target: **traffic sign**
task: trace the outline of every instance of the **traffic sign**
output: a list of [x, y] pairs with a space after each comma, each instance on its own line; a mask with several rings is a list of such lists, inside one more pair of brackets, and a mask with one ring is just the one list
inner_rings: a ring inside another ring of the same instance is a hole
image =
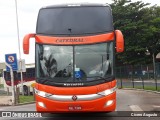
[[[18, 69], [17, 61], [17, 57], [16, 53], [12, 54], [5, 54], [5, 61], [12, 66], [13, 71], [17, 71]], [[7, 65], [6, 70], [8, 73], [10, 70], [10, 69]]]
[[25, 61], [25, 59], [20, 59], [22, 60], [18, 60], [18, 71], [16, 72], [26, 72]]

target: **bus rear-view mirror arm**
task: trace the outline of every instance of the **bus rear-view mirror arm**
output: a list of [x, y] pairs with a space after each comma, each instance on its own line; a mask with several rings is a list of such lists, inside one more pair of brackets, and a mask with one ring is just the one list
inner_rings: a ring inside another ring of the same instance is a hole
[[115, 30], [116, 42], [116, 52], [120, 53], [124, 51], [124, 40], [122, 32], [119, 30]]
[[36, 34], [29, 34], [25, 35], [25, 36], [23, 40], [23, 50], [24, 54], [29, 54], [29, 42], [30, 38], [34, 38]]

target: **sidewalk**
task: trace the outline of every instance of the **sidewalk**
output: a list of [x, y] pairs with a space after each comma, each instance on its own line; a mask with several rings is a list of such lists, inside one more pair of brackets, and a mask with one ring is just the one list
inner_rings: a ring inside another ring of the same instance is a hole
[[12, 105], [12, 96], [0, 96], [0, 106], [5, 106]]
[[8, 96], [5, 90], [4, 92], [4, 88], [0, 88], [0, 106], [5, 106], [12, 105], [12, 101], [11, 103], [12, 97], [10, 92]]

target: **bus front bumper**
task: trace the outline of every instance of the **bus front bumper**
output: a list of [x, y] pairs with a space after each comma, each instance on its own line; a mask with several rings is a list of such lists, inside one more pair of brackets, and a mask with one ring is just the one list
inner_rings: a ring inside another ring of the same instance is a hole
[[72, 101], [59, 101], [50, 99], [36, 95], [36, 106], [37, 112], [47, 112], [56, 113], [75, 112], [108, 112], [115, 111], [116, 105], [116, 92], [113, 92], [112, 94], [96, 99], [92, 100]]

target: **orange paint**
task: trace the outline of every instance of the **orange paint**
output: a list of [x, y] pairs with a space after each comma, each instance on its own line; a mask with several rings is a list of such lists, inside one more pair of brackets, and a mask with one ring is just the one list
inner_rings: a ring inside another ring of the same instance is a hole
[[[36, 100], [36, 108], [38, 112], [55, 112], [53, 113], [62, 112], [101, 112], [114, 111], [116, 108], [116, 93], [115, 89], [111, 89], [116, 87], [116, 79], [115, 81], [114, 79], [109, 82], [107, 81], [104, 83], [96, 85], [89, 86], [65, 87], [59, 87], [48, 85], [41, 84], [37, 83], [33, 86], [37, 89], [35, 94]], [[114, 41], [116, 45], [116, 52], [123, 52], [124, 50], [124, 41], [123, 36], [120, 30], [116, 30], [108, 33], [100, 34], [95, 35], [91, 34], [87, 36], [83, 35], [79, 36], [74, 36], [72, 35], [67, 37], [65, 36], [56, 36], [37, 34], [29, 34], [24, 37], [23, 42], [23, 48], [24, 54], [29, 54], [29, 39], [31, 38], [35, 38], [36, 43], [40, 44], [61, 45], [78, 45], [93, 44]], [[57, 29], [57, 27], [54, 28], [55, 25], [51, 25], [54, 23], [50, 23], [51, 27], [44, 29], [47, 31], [43, 33], [45, 33], [53, 27], [53, 29]], [[108, 28], [109, 26], [108, 31], [113, 29], [112, 25], [113, 25], [112, 21], [107, 23], [111, 25], [107, 25]], [[41, 20], [48, 20], [49, 18], [42, 16], [44, 18]], [[97, 19], [96, 24], [100, 24], [101, 21], [97, 21], [100, 19]], [[67, 25], [66, 27], [73, 26], [74, 24], [72, 25]], [[95, 24], [95, 29], [99, 28]], [[112, 15], [108, 16], [106, 20], [108, 20], [108, 17], [113, 17], [111, 16]], [[70, 7], [77, 7], [75, 6], [67, 6]], [[105, 30], [101, 29], [106, 32], [106, 28]], [[104, 5], [102, 7], [108, 6]], [[38, 19], [41, 19], [40, 16]], [[91, 21], [87, 21], [87, 23], [89, 22]], [[59, 34], [63, 34], [65, 33], [61, 33]], [[103, 56], [102, 54], [102, 58], [103, 60]], [[67, 99], [65, 99], [66, 97], [67, 95]], [[60, 18], [59, 16], [57, 19]], [[45, 14], [48, 15], [48, 13]], [[48, 25], [45, 26], [48, 27]], [[112, 64], [114, 64], [113, 61]], [[69, 96], [69, 101], [68, 99]], [[81, 97], [82, 99], [79, 98]], [[77, 101], [75, 100], [78, 99]], [[38, 20], [37, 21], [38, 24]]]
[[34, 35], [36, 34], [29, 34], [25, 35], [25, 36], [23, 40], [23, 48], [24, 54], [29, 54], [29, 39], [36, 36]]
[[107, 89], [108, 89], [112, 88], [116, 86], [116, 82], [114, 82], [115, 80], [114, 81], [105, 83], [98, 85], [93, 86], [81, 87], [58, 87], [45, 85], [36, 83], [35, 88], [41, 91], [44, 91], [48, 93], [59, 95], [75, 95], [73, 94], [78, 95], [93, 94], [103, 91]]
[[119, 30], [115, 30], [116, 38], [116, 51], [119, 52], [119, 53], [124, 51], [124, 40], [122, 32]]
[[114, 40], [114, 32], [112, 32], [110, 33], [104, 34], [91, 36], [75, 37], [71, 36], [73, 37], [56, 37], [46, 36], [36, 35], [35, 38], [37, 43], [53, 44], [58, 45], [65, 45], [84, 44], [99, 43], [109, 41]]
[[[38, 96], [37, 94], [36, 96], [36, 107], [37, 111], [42, 112], [80, 112], [101, 112], [110, 111], [114, 111], [116, 107], [116, 92], [98, 99], [85, 101], [67, 101], [65, 102], [52, 100]], [[80, 95], [95, 94], [99, 92], [101, 92], [105, 90], [110, 89], [116, 86], [116, 80], [114, 80], [114, 81], [98, 85], [93, 86], [81, 87], [57, 87], [44, 85], [36, 83], [36, 89], [50, 93], [56, 95]], [[74, 110], [72, 111], [68, 109], [69, 106], [72, 106], [76, 107], [80, 106], [81, 108], [81, 110]], [[105, 107], [105, 105], [108, 100], [112, 100], [115, 102], [109, 106]], [[43, 102], [46, 106], [46, 108], [43, 108], [39, 106], [37, 102]]]
[[[111, 111], [110, 112], [115, 110], [116, 106], [116, 92], [114, 92], [114, 93], [102, 98], [94, 100], [86, 101], [65, 102], [50, 100], [36, 95], [36, 108], [38, 112], [51, 112], [55, 113], [64, 112], [62, 113], [67, 112], [107, 112]], [[105, 105], [108, 100], [113, 100], [114, 102], [110, 106], [106, 107]], [[41, 102], [39, 101], [43, 101], [43, 102], [46, 106], [46, 108], [40, 107], [37, 102]], [[72, 107], [81, 107], [81, 109], [79, 110], [69, 110], [70, 105]]]

